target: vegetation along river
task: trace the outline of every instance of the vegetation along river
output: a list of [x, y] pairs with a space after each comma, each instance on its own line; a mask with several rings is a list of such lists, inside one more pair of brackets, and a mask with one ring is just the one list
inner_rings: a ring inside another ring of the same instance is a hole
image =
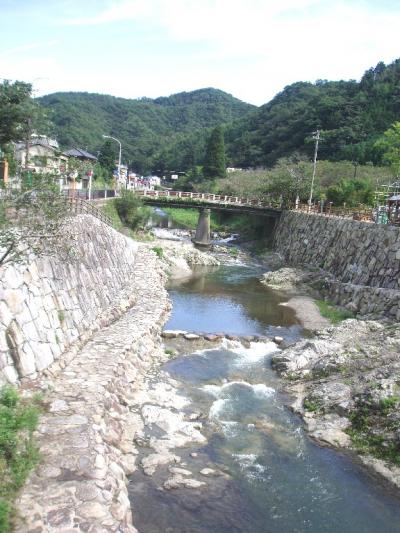
[[[201, 412], [202, 432], [207, 441], [188, 445], [179, 451], [184, 466], [208, 483], [200, 488], [179, 487], [166, 491], [162, 486], [162, 472], [147, 477], [140, 468], [131, 478], [130, 495], [133, 505], [135, 526], [143, 533], [170, 532], [256, 533], [277, 532], [400, 532], [400, 506], [397, 498], [346, 456], [314, 444], [303, 431], [300, 420], [285, 407], [285, 396], [280, 390], [280, 380], [270, 368], [270, 358], [276, 346], [269, 341], [252, 343], [246, 347], [238, 341], [226, 340], [212, 349], [194, 349], [189, 342], [171, 340], [168, 345], [178, 352], [160, 369], [176, 381], [179, 393], [189, 401], [190, 410]], [[202, 267], [191, 278], [170, 283], [169, 291], [174, 308], [166, 328], [209, 333], [221, 332], [238, 335], [279, 335], [294, 340], [305, 334], [289, 308], [279, 305], [281, 298], [257, 282], [264, 269], [256, 264], [232, 263], [218, 267]], [[205, 479], [198, 473], [206, 467], [218, 473]]]

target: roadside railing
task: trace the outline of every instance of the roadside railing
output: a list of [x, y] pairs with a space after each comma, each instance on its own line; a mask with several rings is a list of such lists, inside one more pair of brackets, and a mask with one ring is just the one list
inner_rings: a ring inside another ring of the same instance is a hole
[[374, 222], [374, 213], [372, 208], [356, 208], [334, 207], [330, 204], [325, 204], [322, 209], [320, 205], [314, 205], [310, 206], [307, 204], [300, 204], [296, 207], [292, 205], [291, 210], [303, 212], [310, 214], [329, 217], [336, 217], [345, 218], [367, 222]]
[[93, 216], [110, 226], [113, 227], [112, 219], [106, 215], [102, 210], [98, 208], [90, 202], [78, 197], [66, 197], [69, 204], [71, 213], [74, 215], [84, 214], [88, 214]]

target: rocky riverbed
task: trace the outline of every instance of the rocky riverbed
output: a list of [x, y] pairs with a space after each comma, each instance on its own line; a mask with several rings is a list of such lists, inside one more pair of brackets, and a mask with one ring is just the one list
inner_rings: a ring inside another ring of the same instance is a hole
[[[319, 321], [312, 338], [302, 340], [273, 357], [272, 365], [286, 381], [286, 388], [295, 398], [291, 408], [302, 417], [310, 436], [322, 444], [348, 449], [356, 452], [363, 462], [398, 487], [400, 486], [400, 416], [398, 410], [400, 403], [400, 324], [384, 320], [363, 320], [361, 316], [357, 319], [348, 319], [336, 326], [320, 327]], [[263, 278], [264, 284], [287, 291], [300, 290], [306, 294], [308, 283], [315, 281], [318, 274], [291, 268], [283, 268], [275, 272], [266, 273]]]
[[[274, 367], [287, 381], [287, 388], [296, 399], [293, 409], [303, 416], [310, 435], [321, 443], [366, 451], [365, 461], [398, 485], [400, 481], [399, 469], [393, 466], [399, 443], [398, 392], [400, 332], [396, 325], [352, 320], [318, 331], [314, 337], [285, 348], [284, 338], [267, 339], [261, 336], [236, 337], [219, 334], [197, 335], [187, 332], [164, 332], [164, 341], [173, 339], [173, 347], [165, 348], [159, 336], [170, 306], [164, 286], [166, 269], [176, 277], [190, 276], [194, 265], [217, 266], [221, 260], [238, 261], [246, 257], [220, 248], [214, 256], [200, 252], [188, 243], [161, 240], [139, 247], [136, 265], [135, 300], [133, 306], [118, 320], [94, 335], [72, 360], [63, 361], [36, 381], [25, 385], [26, 389], [47, 391], [44, 397], [49, 409], [42, 418], [38, 431], [42, 460], [40, 467], [32, 474], [18, 501], [21, 520], [19, 532], [54, 531], [108, 531], [135, 532], [135, 499], [131, 510], [127, 488], [127, 477], [139, 469], [144, 476], [153, 478], [160, 492], [181, 488], [202, 490], [210, 484], [222, 485], [227, 476], [223, 470], [199, 460], [196, 453], [189, 448], [205, 446], [204, 416], [182, 393], [178, 383], [159, 367], [172, 356], [190, 350], [201, 350], [230, 341], [245, 347], [253, 343], [271, 342], [277, 352], [273, 360]], [[372, 459], [371, 452], [382, 457]]]

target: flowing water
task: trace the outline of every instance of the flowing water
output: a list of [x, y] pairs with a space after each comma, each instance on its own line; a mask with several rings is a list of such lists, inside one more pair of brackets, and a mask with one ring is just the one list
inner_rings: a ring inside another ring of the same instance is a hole
[[[134, 512], [134, 523], [141, 533], [172, 532], [248, 533], [285, 532], [400, 532], [399, 499], [347, 457], [335, 451], [317, 446], [304, 433], [300, 420], [285, 407], [286, 397], [279, 391], [280, 381], [270, 367], [271, 354], [278, 348], [271, 342], [251, 343], [249, 348], [236, 341], [225, 341], [220, 347], [192, 352], [188, 349], [178, 357], [171, 360], [162, 368], [178, 381], [180, 393], [191, 400], [191, 407], [204, 414], [203, 432], [207, 438], [207, 444], [178, 450], [188, 468], [197, 473], [205, 466], [218, 470], [222, 475], [207, 478], [207, 487], [195, 490], [184, 488], [167, 491], [161, 490], [158, 475], [149, 478], [138, 471], [131, 479], [130, 491]], [[257, 265], [232, 265], [199, 269], [191, 279], [172, 284], [169, 290], [173, 305], [172, 315], [165, 329], [179, 329], [196, 332], [221, 332], [239, 335], [281, 335], [287, 339], [298, 339], [303, 333], [291, 309], [280, 305], [281, 298], [261, 286], [258, 279], [262, 271]]]

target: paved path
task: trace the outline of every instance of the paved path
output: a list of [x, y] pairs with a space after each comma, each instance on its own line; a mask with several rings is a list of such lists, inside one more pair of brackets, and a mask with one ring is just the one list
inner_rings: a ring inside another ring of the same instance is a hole
[[39, 428], [39, 439], [42, 463], [31, 476], [19, 499], [19, 510], [25, 521], [16, 531], [22, 532], [45, 532], [74, 533], [78, 531], [97, 532], [134, 532], [126, 485], [126, 476], [135, 469], [135, 450], [132, 443], [135, 432], [135, 418], [128, 408], [130, 392], [159, 354], [156, 340], [169, 305], [163, 282], [164, 274], [160, 271], [155, 254], [144, 247], [140, 247], [135, 268], [137, 297], [135, 305], [113, 324], [97, 333], [59, 375], [44, 379], [37, 385], [49, 387], [45, 400], [49, 403], [49, 410], [42, 416]]

